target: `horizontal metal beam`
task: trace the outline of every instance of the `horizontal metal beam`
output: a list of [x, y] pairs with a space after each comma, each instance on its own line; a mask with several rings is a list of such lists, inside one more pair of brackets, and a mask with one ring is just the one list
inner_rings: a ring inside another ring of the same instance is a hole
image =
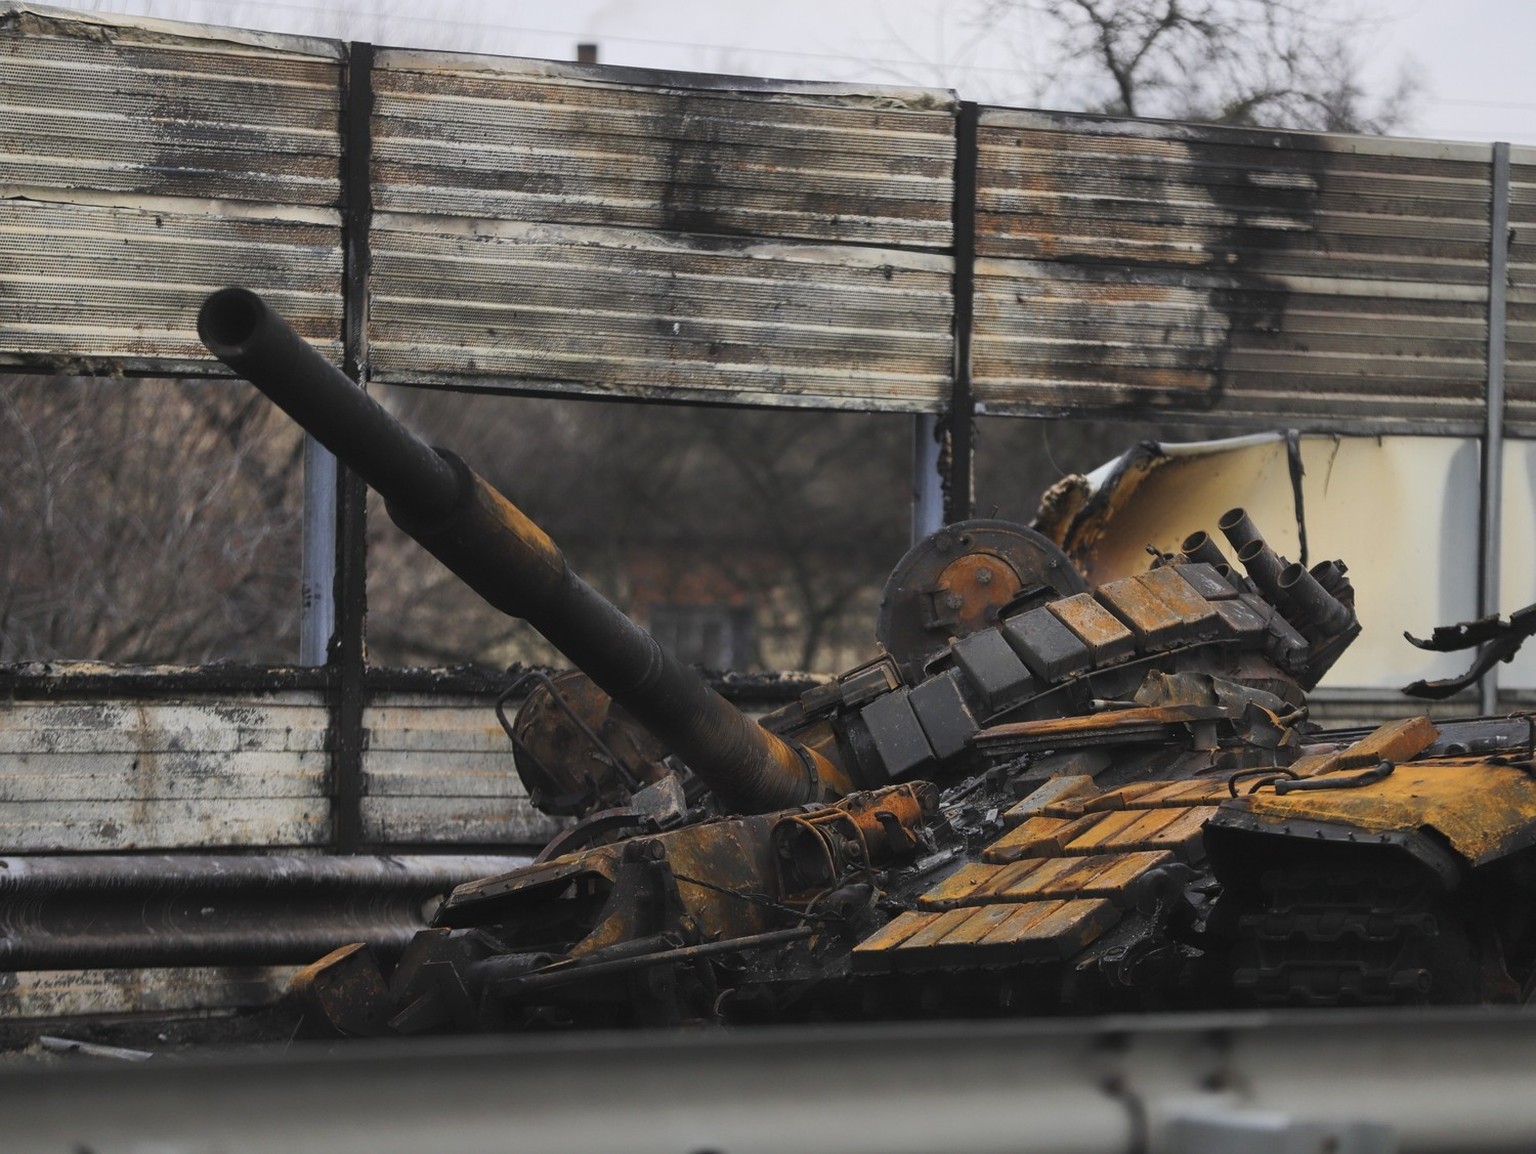
[[381, 1154], [397, 1151], [729, 1151], [733, 1154], [780, 1154], [784, 1151], [1148, 1152], [1209, 1150], [1508, 1151], [1536, 1147], [1536, 1020], [1523, 1012], [1459, 1012], [1233, 1015], [624, 1035], [574, 1035], [308, 1047], [208, 1059], [0, 1070], [8, 1151], [185, 1149], [238, 1152], [304, 1149]]
[[307, 963], [339, 946], [363, 940], [386, 953], [398, 952], [427, 921], [433, 902], [461, 883], [512, 869], [530, 860], [525, 856], [424, 855], [346, 858], [288, 855], [145, 855], [0, 858], [0, 970], [69, 969]]

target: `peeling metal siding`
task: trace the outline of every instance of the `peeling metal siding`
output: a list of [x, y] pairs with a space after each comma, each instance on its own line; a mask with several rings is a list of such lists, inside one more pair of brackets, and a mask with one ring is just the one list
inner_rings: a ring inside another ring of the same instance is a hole
[[1506, 398], [1506, 430], [1514, 436], [1536, 437], [1536, 147], [1511, 147], [1510, 215], [1505, 366]]
[[949, 257], [768, 242], [720, 244], [684, 234], [482, 223], [473, 232], [411, 217], [376, 218], [370, 347], [375, 379], [418, 384], [515, 381], [555, 391], [791, 404], [837, 403], [918, 410], [936, 407], [946, 394], [952, 359]]
[[6, 853], [77, 852], [214, 847], [320, 846], [328, 836], [326, 711], [314, 695], [294, 694], [267, 701], [178, 702], [15, 702], [0, 710], [0, 846]]
[[383, 52], [375, 75], [374, 218], [370, 358], [375, 379], [416, 384], [466, 383], [576, 393], [921, 411], [942, 406], [952, 372], [952, 257], [953, 103], [945, 93], [859, 93], [844, 89], [719, 87], [600, 82], [590, 74], [533, 63]]
[[[111, 852], [154, 849], [324, 847], [331, 835], [329, 716], [320, 693], [290, 692], [270, 695], [216, 694], [170, 701], [139, 700], [13, 701], [0, 707], [0, 853]], [[366, 711], [364, 824], [368, 841], [381, 844], [538, 846], [564, 826], [533, 809], [512, 764], [510, 747], [485, 699], [382, 693]]]
[[204, 294], [227, 283], [241, 283], [271, 294], [309, 336], [335, 355], [340, 351], [340, 66], [335, 52], [307, 40], [286, 48], [278, 37], [241, 43], [184, 25], [182, 35], [153, 24], [113, 24], [10, 6], [0, 10], [0, 305], [0, 364], [56, 371], [183, 373], [209, 371], [213, 363], [195, 336], [195, 312]]
[[[376, 54], [371, 150], [374, 262], [369, 332], [374, 377], [403, 384], [895, 411], [942, 410], [952, 382], [955, 98], [944, 91], [746, 80], [390, 49]], [[1229, 422], [1475, 433], [1486, 361], [1489, 148], [1479, 145], [1206, 127], [988, 108], [981, 113], [973, 375], [975, 399], [987, 413], [1135, 412]], [[238, 282], [263, 292], [334, 360], [341, 354], [341, 43], [97, 17], [0, 2], [0, 365], [69, 373], [219, 373], [192, 331], [197, 303], [210, 288]], [[1516, 436], [1536, 431], [1536, 198], [1536, 149], [1514, 149], [1507, 417]]]
[[1273, 420], [1318, 425], [1368, 419], [1379, 426], [1479, 427], [1486, 354], [1489, 150], [1483, 146], [1111, 121], [989, 108], [981, 116], [974, 389], [986, 412], [1149, 410], [1229, 421]]
[[363, 758], [365, 793], [362, 802], [364, 840], [374, 844], [447, 845], [466, 844], [540, 846], [566, 825], [534, 810], [513, 764], [511, 747], [487, 700], [399, 694], [377, 702], [363, 712], [369, 736]]

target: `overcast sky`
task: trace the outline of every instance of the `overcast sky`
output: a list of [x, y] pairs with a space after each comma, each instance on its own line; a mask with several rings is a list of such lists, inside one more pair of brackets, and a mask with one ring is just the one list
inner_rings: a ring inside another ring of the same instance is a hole
[[[579, 40], [597, 42], [603, 63], [795, 78], [953, 87], [966, 99], [1029, 106], [1060, 104], [1047, 84], [1052, 61], [1027, 17], [983, 29], [974, 16], [985, 0], [564, 0], [338, 0], [98, 0], [72, 6], [242, 27], [313, 34], [394, 45], [570, 59]], [[1398, 67], [1412, 68], [1422, 87], [1408, 131], [1423, 137], [1536, 143], [1536, 88], [1530, 61], [1536, 41], [1536, 0], [1358, 0], [1376, 18], [1362, 40], [1368, 78], [1378, 90], [1388, 88]]]

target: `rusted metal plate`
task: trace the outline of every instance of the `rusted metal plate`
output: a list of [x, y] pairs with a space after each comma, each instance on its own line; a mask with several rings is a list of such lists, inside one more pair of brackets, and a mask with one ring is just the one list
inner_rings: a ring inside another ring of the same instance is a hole
[[990, 412], [1046, 413], [1076, 408], [1154, 407], [1216, 421], [1283, 419], [1290, 425], [1367, 418], [1383, 427], [1425, 424], [1445, 431], [1474, 428], [1485, 374], [1490, 150], [1478, 145], [1143, 123], [989, 108], [980, 120], [974, 393]]
[[1005, 922], [1012, 918], [1017, 911], [1017, 907], [1013, 905], [991, 905], [969, 910], [969, 916], [952, 925], [942, 941], [950, 945], [972, 945], [980, 942]]
[[967, 909], [961, 909], [941, 913], [926, 925], [917, 929], [895, 947], [907, 951], [921, 951], [930, 948], [957, 930], [972, 917], [974, 911]]
[[1159, 600], [1181, 618], [1185, 627], [1192, 636], [1203, 639], [1220, 635], [1222, 628], [1216, 608], [1199, 593], [1171, 566], [1164, 566], [1138, 576], [1138, 580]]
[[[1063, 853], [1085, 855], [1113, 849], [1130, 848], [1133, 844], [1127, 835], [1130, 829], [1145, 821], [1148, 815], [1144, 812], [1130, 811], [1110, 811], [1103, 814], [1097, 823], [1063, 842]], [[1178, 814], [1170, 815], [1155, 813], [1154, 820], [1160, 825], [1165, 825], [1177, 818]]]
[[1127, 627], [1087, 592], [1047, 604], [1047, 609], [1053, 613], [1088, 646], [1094, 655], [1095, 664], [1100, 667], [1114, 663], [1134, 654], [1136, 646], [1135, 637]]
[[941, 911], [959, 905], [972, 905], [1001, 900], [1001, 894], [1052, 863], [1063, 863], [1065, 858], [1033, 858], [1004, 865], [971, 862], [918, 898], [919, 907], [926, 910]]
[[1142, 782], [1121, 787], [1094, 797], [1085, 799], [1079, 804], [1081, 812], [1104, 812], [1133, 808], [1132, 802], [1140, 796], [1162, 788], [1161, 784], [1154, 782]]
[[1123, 802], [1124, 809], [1183, 808], [1194, 806], [1215, 804], [1230, 797], [1231, 793], [1226, 780], [1221, 779], [1200, 779], [1161, 785], [1154, 785], [1150, 788], [1130, 787], [1118, 792], [1127, 794]]
[[1012, 826], [1040, 813], [1054, 805], [1092, 797], [1099, 791], [1091, 776], [1084, 775], [1062, 775], [1045, 782], [1003, 813], [1002, 817], [1005, 824]]
[[1032, 816], [983, 849], [982, 858], [983, 862], [1000, 864], [1014, 862], [1025, 858], [1061, 856], [1066, 845], [1098, 823], [1105, 815], [1094, 812], [1075, 819]]
[[1111, 902], [1100, 898], [1046, 903], [1031, 903], [1045, 907], [1042, 917], [1033, 918], [1030, 906], [1021, 907], [1012, 918], [1000, 924], [982, 939], [981, 946], [1015, 947], [1024, 959], [1060, 960], [1068, 957], [1085, 947], [1118, 921], [1119, 917]]
[[1310, 777], [1334, 772], [1374, 768], [1382, 760], [1406, 761], [1420, 754], [1439, 739], [1439, 730], [1426, 715], [1403, 719], [1383, 725], [1367, 736], [1343, 749], [1323, 755], [1311, 755], [1296, 763], [1291, 770], [1299, 776]]
[[998, 866], [982, 864], [968, 866], [918, 898], [919, 907], [930, 911], [962, 906], [1106, 897], [1120, 905], [1127, 904], [1126, 889], [1140, 876], [1172, 860], [1171, 854], [1161, 851], [1142, 851], [1133, 853], [1034, 859]]
[[1158, 850], [1168, 850], [1187, 862], [1203, 857], [1202, 825], [1216, 812], [1215, 807], [1197, 807], [1186, 809], [1127, 810], [1106, 815], [1103, 820], [1065, 844], [1065, 855], [1087, 855], [1116, 851], [1120, 852]]
[[1059, 960], [1083, 948], [1119, 920], [1112, 903], [1101, 898], [1070, 901], [1042, 901], [961, 909], [935, 914], [903, 913], [852, 951], [855, 971], [876, 972], [884, 970], [924, 969], [953, 963], [956, 959], [985, 964], [1027, 961]]
[[57, 371], [184, 373], [208, 371], [213, 363], [195, 335], [196, 306], [211, 289], [236, 282], [265, 292], [303, 334], [340, 356], [340, 46], [332, 42], [232, 33], [145, 21], [121, 21], [8, 5], [0, 8], [0, 245], [8, 256], [0, 275], [0, 364]]
[[[878, 931], [862, 940], [853, 950], [852, 955], [855, 968], [861, 968], [861, 963], [870, 963], [872, 956], [881, 954], [892, 949], [918, 932], [931, 926], [943, 915], [938, 913], [920, 913], [908, 911], [899, 914]], [[873, 965], [877, 968], [884, 968], [884, 963], [874, 960]]]
[[1185, 637], [1187, 632], [1185, 620], [1137, 577], [1126, 577], [1104, 583], [1094, 592], [1097, 599], [1115, 614], [1136, 636], [1139, 647], [1145, 650], [1157, 650]]
[[1526, 847], [1536, 814], [1536, 783], [1524, 767], [1498, 765], [1475, 759], [1440, 759], [1400, 765], [1381, 781], [1351, 789], [1293, 791], [1282, 795], [1266, 789], [1228, 803], [1222, 808], [1250, 812], [1283, 833], [1289, 821], [1332, 823], [1362, 831], [1388, 833], [1424, 828], [1433, 829], [1457, 852], [1477, 866]]

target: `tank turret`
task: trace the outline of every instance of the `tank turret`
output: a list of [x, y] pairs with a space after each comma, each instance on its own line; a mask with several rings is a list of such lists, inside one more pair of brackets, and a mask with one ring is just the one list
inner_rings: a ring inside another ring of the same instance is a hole
[[503, 494], [453, 454], [428, 446], [308, 344], [257, 293], [228, 287], [209, 296], [199, 312], [198, 335], [220, 360], [261, 390], [385, 499], [391, 519], [494, 607], [525, 620], [693, 770], [728, 810], [764, 812], [841, 796], [852, 788], [841, 767], [821, 753], [767, 731], [736, 709], [578, 575], [552, 540]]

